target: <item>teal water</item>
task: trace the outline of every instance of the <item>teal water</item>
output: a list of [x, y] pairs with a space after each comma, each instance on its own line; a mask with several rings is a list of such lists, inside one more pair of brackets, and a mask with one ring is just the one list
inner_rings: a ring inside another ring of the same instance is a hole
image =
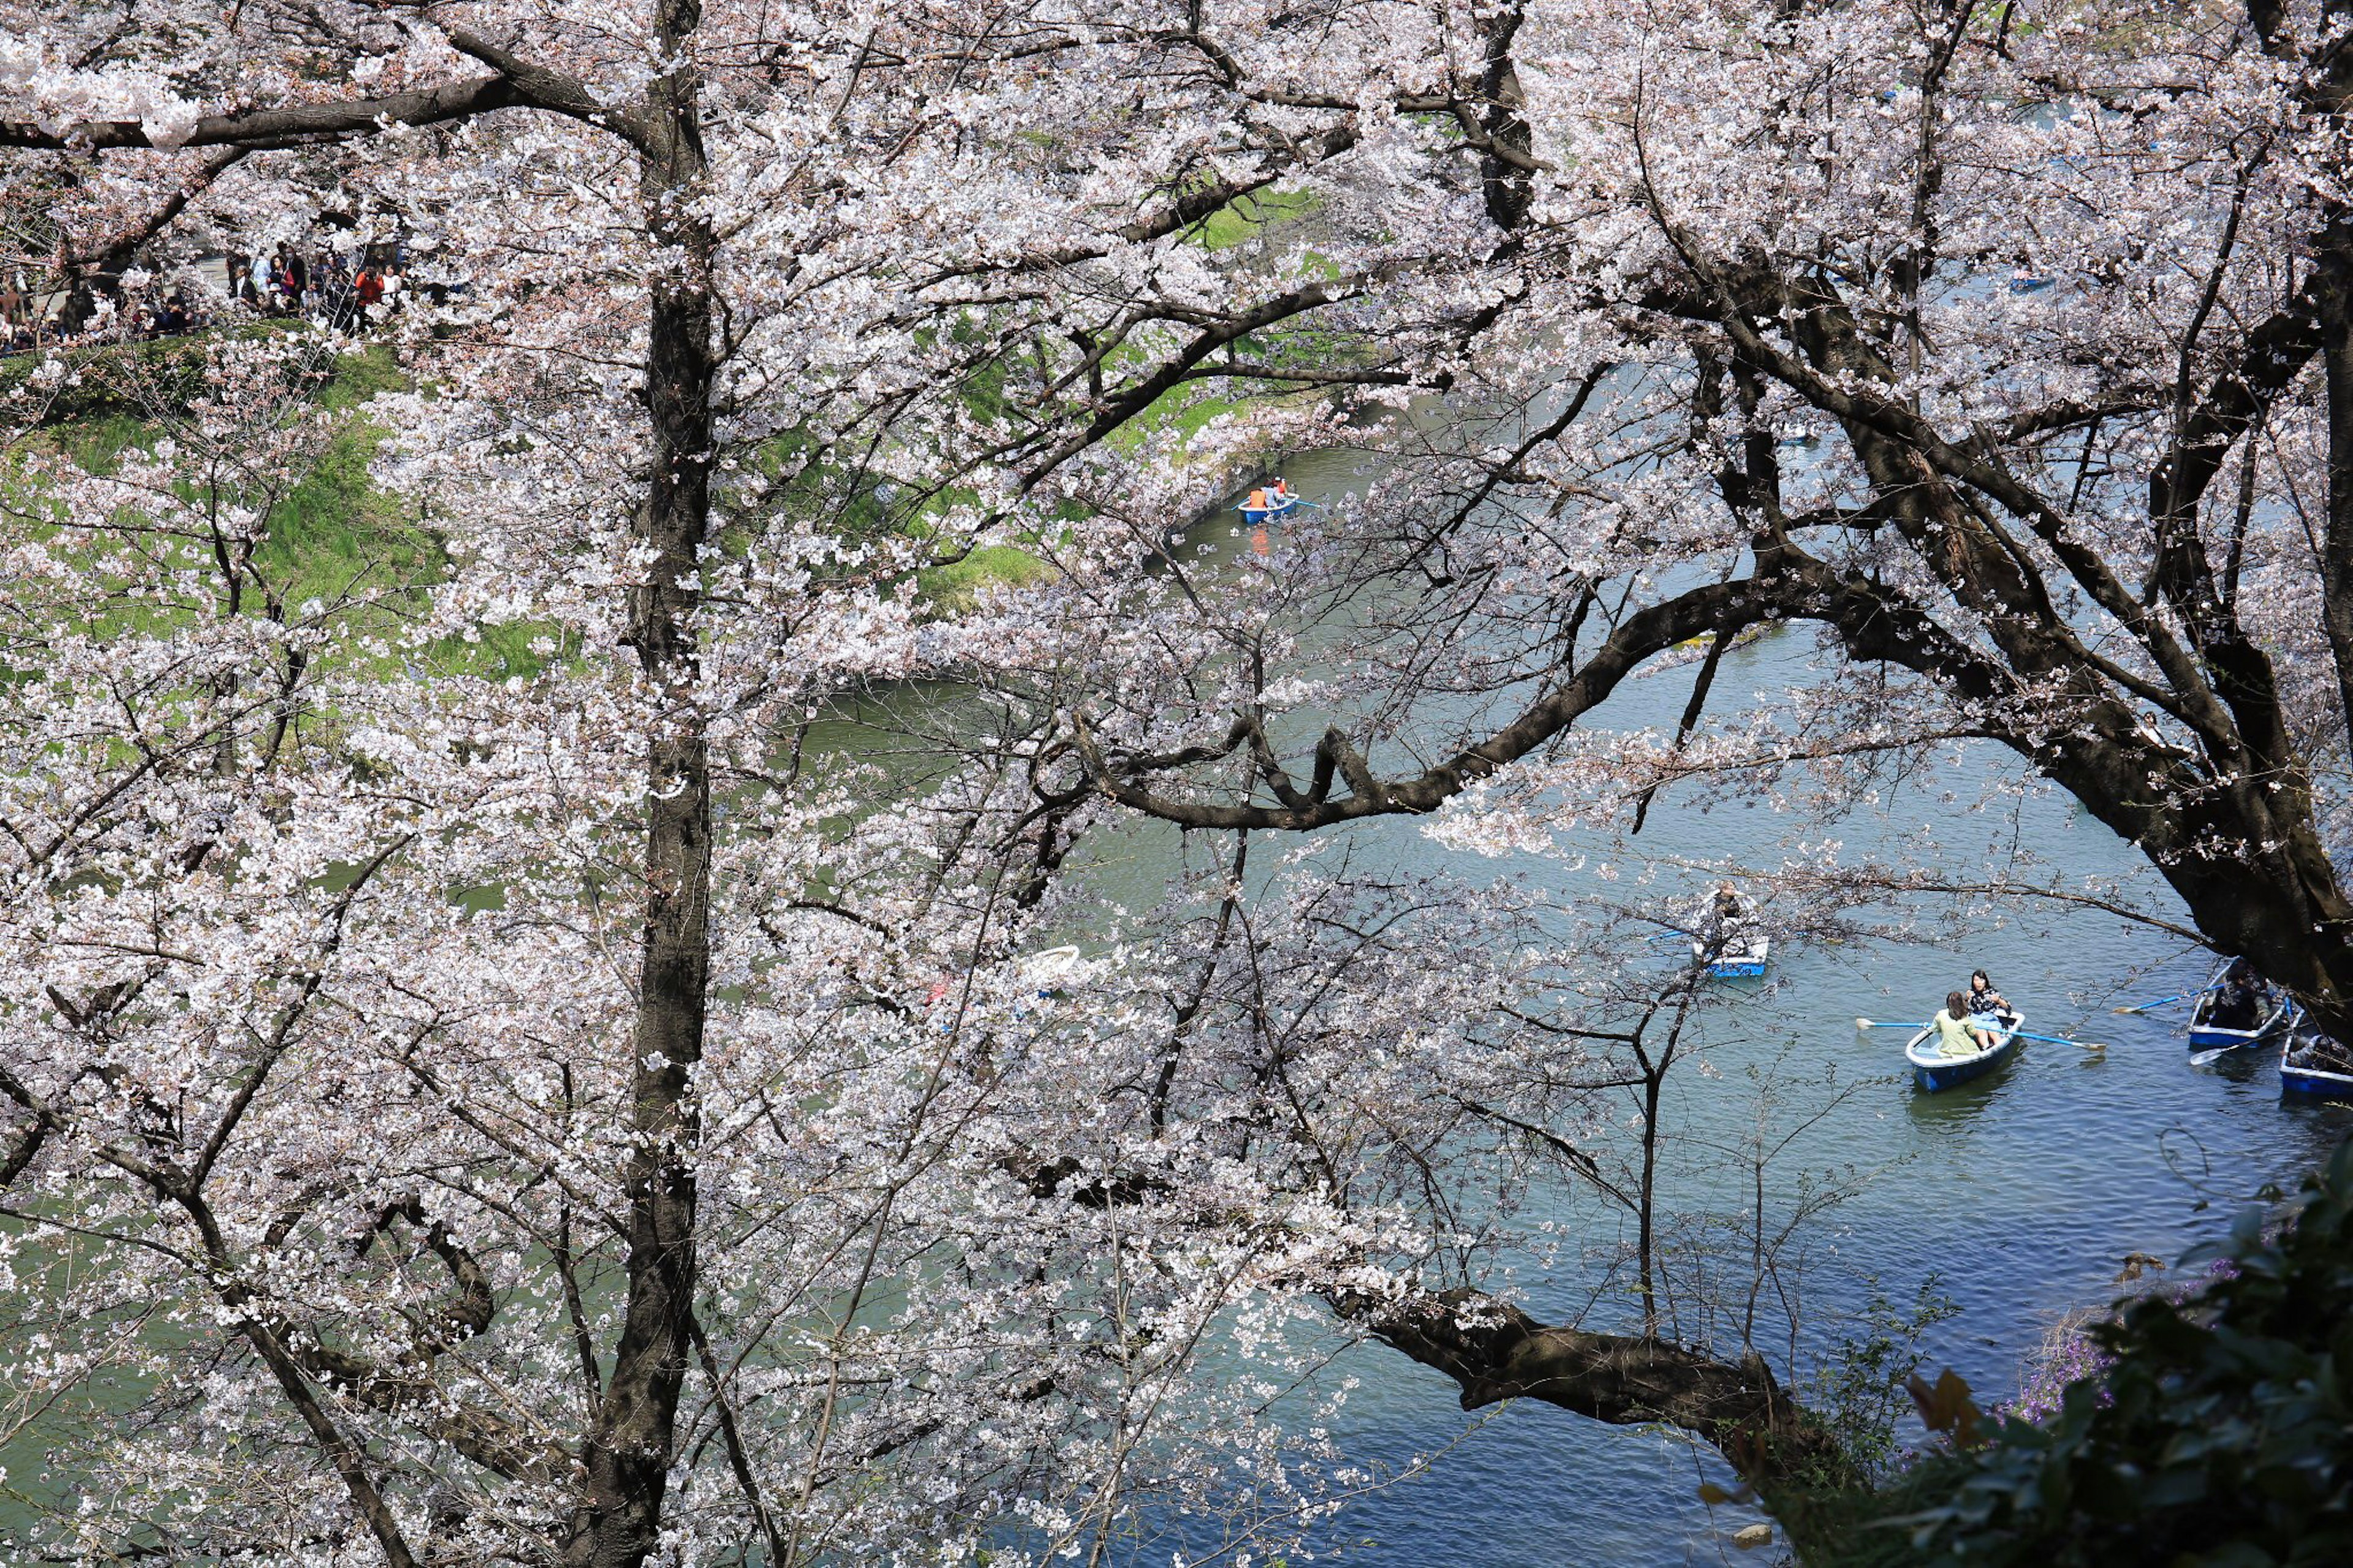
[[[1932, 1275], [1962, 1310], [1926, 1337], [1928, 1370], [1955, 1366], [1988, 1401], [2008, 1396], [2045, 1331], [2064, 1313], [2109, 1300], [2128, 1254], [2168, 1259], [2216, 1235], [2267, 1184], [2290, 1184], [2353, 1126], [2353, 1110], [2283, 1104], [2267, 1059], [2189, 1070], [2178, 1017], [2116, 1018], [2107, 1009], [2199, 984], [2211, 961], [2180, 939], [2098, 910], [2042, 903], [1973, 921], [1952, 941], [1778, 942], [1767, 981], [1730, 989], [1747, 1002], [1704, 1022], [1706, 1073], [1681, 1070], [1669, 1087], [1667, 1209], [1689, 1220], [1724, 1220], [1745, 1201], [1739, 1174], [1709, 1149], [1744, 1137], [1757, 1116], [1751, 1068], [1780, 1080], [1779, 1129], [1817, 1115], [1777, 1161], [1770, 1198], [1778, 1219], [1805, 1173], [1852, 1173], [1855, 1193], [1799, 1232], [1803, 1268], [1792, 1268], [1799, 1368], [1827, 1343], [1859, 1329], [1873, 1287], [1904, 1302]], [[1390, 1471], [1428, 1467], [1372, 1494], [1320, 1530], [1318, 1560], [1392, 1567], [1529, 1568], [1767, 1560], [1733, 1553], [1728, 1536], [1757, 1514], [1700, 1502], [1699, 1483], [1727, 1479], [1713, 1457], [1669, 1433], [1607, 1427], [1537, 1405], [1464, 1417], [1452, 1382], [1377, 1345], [1348, 1351], [1334, 1371], [1361, 1380], [1335, 1429], [1352, 1458]], [[1854, 853], [1894, 852], [1926, 824], [1942, 827], [1957, 869], [2040, 860], [2070, 879], [2113, 876], [2138, 888], [2153, 913], [2179, 914], [2128, 847], [2063, 797], [2030, 790], [1977, 816], [1956, 816], [1929, 781], [1899, 784], [1873, 808], [1817, 824], [1754, 799], [1704, 805], [1668, 790], [1613, 879], [1575, 852], [1481, 857], [1440, 844], [1420, 822], [1398, 818], [1341, 828], [1363, 868], [1525, 882], [1565, 912], [1595, 897], [1621, 898], [1642, 864], [1659, 868], [1662, 888], [1699, 889], [1704, 862], [1774, 863], [1794, 844], [1837, 837]], [[1920, 1018], [1974, 966], [1987, 967], [2039, 1031], [2107, 1040], [2105, 1054], [2034, 1042], [1990, 1079], [1932, 1099], [1914, 1093], [1901, 1060], [1902, 1031], [1856, 1032], [1853, 1017]], [[1581, 1244], [1514, 1281], [1537, 1318], [1621, 1331], [1637, 1325], [1623, 1292], [1595, 1299], [1599, 1256], [1621, 1239], [1619, 1219], [1573, 1185], [1538, 1191], [1515, 1219], [1555, 1224]], [[1158, 901], [1180, 854], [1174, 832], [1140, 825], [1107, 836], [1081, 871], [1107, 900], [1139, 910]], [[1718, 705], [1767, 704], [1815, 679], [1803, 634], [1779, 633], [1727, 654]], [[1672, 726], [1689, 691], [1687, 672], [1629, 684], [1593, 720], [1625, 729]], [[1226, 513], [1194, 529], [1186, 553], [1210, 579], [1255, 545], [1251, 532]], [[1309, 455], [1286, 466], [1294, 489], [1334, 499], [1356, 486], [1356, 455]], [[926, 759], [878, 731], [839, 724], [822, 740], [920, 774]], [[1994, 784], [2024, 783], [2005, 755], [1973, 756], [1970, 773]], [[922, 693], [926, 724], [953, 723], [954, 692]], [[38, 1470], [31, 1436], [8, 1464], [20, 1482]], [[1782, 1368], [1788, 1340], [1768, 1335], [1767, 1350]], [[1165, 1542], [1131, 1561], [1166, 1563]]]
[[[1747, 1202], [1746, 1176], [1702, 1149], [1740, 1141], [1757, 1123], [1752, 1069], [1778, 1081], [1777, 1130], [1819, 1115], [1776, 1160], [1770, 1208], [1785, 1212], [1809, 1171], [1856, 1187], [1799, 1232], [1795, 1342], [1801, 1373], [1825, 1345], [1859, 1331], [1873, 1289], [1904, 1304], [1932, 1277], [1960, 1310], [1924, 1336], [1927, 1372], [1957, 1368], [1989, 1404], [2013, 1394], [2028, 1360], [2058, 1319], [2114, 1299], [2129, 1254], [2167, 1260], [2220, 1234], [2271, 1183], [2289, 1187], [2353, 1127], [2353, 1109], [2283, 1103], [2270, 1059], [2228, 1060], [2215, 1072], [2189, 1068], [2179, 1013], [2121, 1018], [2109, 1010], [2201, 984], [2213, 960], [2181, 938], [2099, 910], [2034, 901], [1954, 921], [1962, 906], [1907, 905], [1932, 936], [1777, 944], [1771, 973], [1746, 1005], [1704, 1022], [1706, 1075], [1678, 1068], [1662, 1120], [1672, 1141], [1667, 1205], [1688, 1219], [1721, 1219]], [[1668, 1433], [1609, 1427], [1534, 1404], [1466, 1419], [1451, 1381], [1379, 1346], [1364, 1346], [1339, 1367], [1363, 1380], [1340, 1428], [1356, 1456], [1397, 1468], [1435, 1453], [1426, 1471], [1374, 1493], [1323, 1531], [1317, 1549], [1348, 1563], [1517, 1568], [1589, 1563], [1678, 1564], [1734, 1557], [1730, 1532], [1761, 1515], [1699, 1501], [1700, 1481], [1726, 1479], [1715, 1457]], [[1772, 865], [1795, 845], [1835, 837], [1854, 855], [1896, 856], [1933, 827], [1959, 879], [2011, 868], [2068, 886], [2114, 877], [2147, 912], [2179, 921], [2179, 909], [2131, 848], [2065, 797], [2032, 787], [2013, 758], [1988, 748], [1968, 754], [1964, 795], [1992, 785], [1998, 804], [1967, 815], [1942, 798], [1948, 777], [1898, 783], [1871, 809], [1809, 822], [1755, 799], [1704, 805], [1662, 793], [1630, 862], [1616, 846], [1609, 878], [1574, 852], [1485, 857], [1447, 848], [1410, 819], [1345, 826], [1358, 868], [1525, 880], [1565, 910], [1589, 898], [1621, 899], [1646, 860], [1668, 888], [1704, 886], [1699, 860]], [[1915, 1094], [1901, 1057], [1904, 1030], [1856, 1031], [1853, 1018], [1922, 1019], [1976, 967], [1986, 967], [2037, 1031], [2108, 1042], [2105, 1053], [2034, 1042], [1990, 1078], [1934, 1097]], [[1727, 653], [1714, 707], [1734, 711], [1815, 680], [1807, 634], [1788, 630]], [[1593, 1302], [1598, 1267], [1572, 1252], [1516, 1281], [1537, 1318], [1621, 1331], [1640, 1326], [1623, 1295]], [[1139, 909], [1158, 897], [1176, 854], [1174, 834], [1125, 832], [1091, 873], [1116, 900]], [[1588, 723], [1671, 729], [1689, 693], [1689, 671], [1627, 685]], [[1567, 1185], [1538, 1194], [1520, 1221], [1550, 1220], [1607, 1249], [1620, 1235], [1615, 1213]], [[1332, 500], [1355, 488], [1355, 454], [1310, 454], [1287, 462], [1293, 488]], [[1260, 542], [1228, 512], [1197, 526], [1185, 549], [1204, 574]], [[1778, 1320], [1764, 1348], [1786, 1375], [1790, 1330]]]

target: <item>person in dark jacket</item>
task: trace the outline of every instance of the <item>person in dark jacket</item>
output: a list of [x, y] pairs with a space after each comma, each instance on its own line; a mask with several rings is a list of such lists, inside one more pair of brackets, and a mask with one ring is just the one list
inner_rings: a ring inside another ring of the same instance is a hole
[[2232, 960], [2217, 987], [2214, 999], [2203, 1021], [2208, 1026], [2236, 1030], [2254, 1029], [2266, 1011], [2270, 997], [2269, 988], [2243, 956]]

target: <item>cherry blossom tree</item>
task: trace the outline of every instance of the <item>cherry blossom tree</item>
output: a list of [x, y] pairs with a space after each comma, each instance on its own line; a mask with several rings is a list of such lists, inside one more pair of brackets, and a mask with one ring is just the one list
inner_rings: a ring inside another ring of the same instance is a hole
[[[2092, 17], [1957, 5], [1486, 9], [1433, 52], [1484, 37], [1488, 121], [1420, 122], [1428, 151], [1379, 261], [1350, 268], [1352, 305], [1295, 298], [1357, 332], [1364, 353], [1304, 370], [1212, 362], [1219, 327], [1191, 335], [1132, 396], [1184, 378], [1445, 387], [1491, 411], [1484, 447], [1425, 450], [1395, 469], [1352, 542], [1373, 571], [1425, 577], [1430, 588], [1396, 614], [1398, 680], [1540, 684], [1538, 699], [1426, 768], [1385, 777], [1366, 761], [1373, 731], [1320, 741], [1308, 779], [1270, 754], [1250, 708], [1206, 703], [1215, 754], [1250, 760], [1242, 797], [1177, 796], [1157, 784], [1171, 754], [1113, 734], [1082, 751], [1097, 788], [1191, 827], [1298, 829], [1591, 782], [1606, 765], [1629, 804], [1659, 781], [1766, 760], [1975, 734], [2004, 744], [2145, 850], [2214, 946], [2247, 955], [2344, 1030], [2343, 899], [2326, 847], [2337, 833], [2346, 718], [2338, 581], [2348, 434], [2342, 418], [2344, 17], [2337, 9], [2208, 6]], [[1774, 622], [1815, 625], [1848, 674], [1784, 733], [1748, 735], [1729, 752], [1696, 751], [1709, 674], [1681, 741], [1660, 754], [1596, 757], [1571, 731], [1628, 675], [1689, 641]], [[1356, 102], [1348, 56], [1318, 50], [1283, 101]], [[1221, 79], [1234, 57], [1206, 33], [1185, 41]], [[1442, 642], [1418, 632], [1453, 616], [1479, 629]], [[1397, 252], [1449, 249], [1445, 268]]]
[[[1774, 875], [1783, 892], [2029, 894], [2102, 903], [2253, 962], [2345, 1033], [2344, 896], [2329, 847], [2343, 834], [2347, 726], [2339, 553], [2353, 437], [2341, 420], [2347, 257], [2342, 184], [2347, 19], [2340, 7], [2164, 7], [2092, 16], [2020, 5], [1629, 7], [1599, 4], [1415, 16], [1332, 11], [1314, 50], [1201, 9], [1166, 37], [1171, 70], [1284, 122], [1303, 146], [1355, 135], [1345, 153], [1283, 174], [1318, 212], [1224, 275], [1216, 308], [1121, 291], [1072, 329], [1104, 279], [1090, 271], [1054, 324], [1072, 346], [1038, 372], [1042, 390], [1085, 387], [1084, 430], [1008, 437], [1115, 540], [1147, 541], [1218, 492], [1217, 448], [1170, 506], [1171, 443], [1087, 447], [1176, 398], [1352, 388], [1345, 418], [1281, 398], [1229, 428], [1267, 449], [1358, 447], [1377, 480], [1346, 515], [1292, 521], [1288, 550], [1243, 596], [1061, 552], [1057, 584], [1014, 612], [1026, 638], [1050, 611], [1066, 664], [1117, 673], [1031, 699], [1046, 799], [1094, 795], [1197, 832], [1313, 833], [1385, 815], [1429, 815], [1458, 844], [1538, 847], [1564, 829], [1635, 832], [1660, 790], [1779, 790], [1806, 774], [1827, 812], [1972, 739], [2002, 745], [2144, 852], [2182, 907], [2126, 903], [2061, 879], [1956, 884], [1936, 869], [1792, 864]], [[1469, 1403], [1530, 1394], [1608, 1420], [1664, 1415], [1707, 1433], [1765, 1480], [1802, 1441], [1771, 1381], [1715, 1360], [1662, 1369], [1647, 1337], [1618, 1341], [1472, 1310], [1459, 1292], [1379, 1319], [1391, 1341], [1456, 1375]], [[1819, 637], [1825, 678], [1782, 711], [1710, 711], [1723, 651], [1746, 632], [1781, 624]], [[1582, 728], [1630, 679], [1695, 664], [1693, 697], [1672, 736]]]
[[[1322, 1508], [1314, 1427], [1270, 1413], [1335, 1318], [1451, 1373], [1470, 1405], [1525, 1394], [1602, 1420], [1680, 1422], [1769, 1489], [1827, 1457], [1756, 1346], [1678, 1343], [1646, 1298], [1624, 1333], [1538, 1323], [1475, 1273], [1535, 1160], [1596, 1182], [1597, 1106], [1672, 1056], [1683, 1003], [1611, 967], [1622, 929], [1542, 938], [1510, 897], [1321, 865], [1325, 828], [1394, 815], [1482, 847], [1639, 826], [1660, 793], [1814, 782], [1831, 809], [1901, 759], [1992, 741], [2139, 846], [2189, 911], [2143, 910], [2257, 963], [2341, 1035], [2353, 1024], [2353, 957], [2336, 866], [2353, 663], [2353, 352], [2347, 349], [2343, 6], [1976, 4], [1174, 4], [733, 7], [661, 0], [643, 8], [422, 4], [10, 13], [0, 126], [14, 212], [70, 189], [66, 268], [280, 233], [332, 200], [357, 233], [404, 233], [448, 299], [382, 323], [408, 378], [358, 416], [309, 397], [337, 349], [297, 332], [216, 345], [207, 395], [108, 461], [63, 449], [41, 421], [75, 360], [54, 358], [17, 395], [10, 518], [5, 1184], [22, 1234], [78, 1253], [41, 1377], [129, 1363], [155, 1389], [138, 1443], [109, 1425], [91, 1442], [123, 1500], [70, 1526], [86, 1552], [164, 1528], [261, 1559], [690, 1561], [748, 1543], [773, 1563], [880, 1558], [929, 1541], [1111, 1558], [1172, 1517], [1281, 1535]], [[1164, 546], [1260, 453], [1360, 447], [1367, 492], [1215, 583]], [[910, 793], [823, 751], [811, 718], [860, 686], [944, 675], [968, 684], [941, 777]], [[382, 428], [374, 474], [408, 519], [332, 584], [299, 564], [289, 500], [344, 417]], [[1106, 923], [1071, 875], [1074, 850], [1142, 815], [1185, 828], [1198, 860], [1166, 908]], [[1723, 649], [1775, 623], [1819, 638], [1823, 679], [1783, 713], [1712, 710]], [[1698, 666], [1674, 734], [1615, 734], [1587, 723], [1630, 679]], [[1045, 563], [1044, 579], [939, 615], [923, 574], [1009, 545]], [[1793, 865], [1780, 880], [1820, 909], [1905, 875]], [[1210, 220], [1289, 211], [1223, 248]], [[1094, 952], [1043, 956], [1081, 919]]]
[[[979, 65], [1019, 79], [1034, 39], [1004, 45], [955, 14], [714, 16], [685, 4], [624, 17], [482, 13], [498, 38], [409, 7], [16, 19], [8, 66], [16, 191], [103, 190], [78, 226], [100, 234], [257, 233], [328, 179], [363, 223], [400, 223], [459, 303], [398, 321], [417, 391], [377, 400], [380, 475], [417, 510], [328, 583], [302, 557], [297, 490], [336, 435], [303, 400], [335, 351], [298, 332], [216, 343], [202, 397], [145, 408], [151, 439], [97, 461], [45, 434], [45, 409], [82, 371], [56, 357], [21, 389], [11, 482], [10, 909], [7, 1179], [31, 1273], [71, 1272], [29, 1373], [41, 1389], [122, 1365], [153, 1388], [139, 1435], [102, 1430], [89, 1459], [120, 1505], [68, 1515], [55, 1549], [102, 1555], [164, 1535], [250, 1558], [632, 1563], [754, 1542], [770, 1562], [857, 1559], [960, 1540], [1093, 1553], [1250, 1474], [1235, 1530], [1292, 1531], [1319, 1506], [1250, 1382], [1192, 1391], [1188, 1372], [1259, 1279], [1299, 1276], [1351, 1228], [1301, 1194], [1234, 1191], [1206, 1234], [1116, 1209], [1044, 1143], [1069, 1068], [1012, 1045], [1059, 1033], [1019, 942], [1048, 894], [955, 802], [828, 826], [861, 805], [855, 770], [801, 755], [805, 715], [843, 683], [919, 668], [912, 574], [969, 528], [944, 515], [934, 546], [871, 531], [872, 409], [991, 357], [876, 283], [945, 230], [968, 240], [984, 190], [922, 195], [967, 149]], [[1174, 194], [1111, 240], [1145, 246], [1180, 224]], [[1223, 1352], [1245, 1368], [1263, 1324]]]
[[[2000, 745], [2138, 847], [2181, 902], [2160, 906], [2055, 877], [1956, 883], [1937, 868], [1810, 863], [1759, 868], [1800, 910], [1911, 890], [2092, 901], [2254, 962], [2339, 1036], [2352, 1026], [2339, 872], [2348, 731], [2342, 575], [2347, 240], [2343, 187], [2348, 17], [2337, 5], [2153, 7], [2094, 15], [2017, 5], [1591, 5], [1319, 9], [1314, 48], [1243, 12], [1195, 8], [1158, 34], [1167, 79], [1229, 108], [1243, 168], [1274, 169], [1246, 128], [1272, 122], [1308, 157], [1276, 176], [1313, 218], [1271, 228], [1208, 281], [1055, 257], [1065, 289], [1041, 300], [1034, 268], [955, 273], [994, 321], [1033, 320], [1031, 374], [986, 458], [1077, 503], [1090, 521], [1036, 533], [1055, 580], [964, 628], [967, 661], [1023, 707], [1042, 812], [1106, 800], [1199, 834], [1315, 834], [1380, 816], [1423, 816], [1458, 845], [1541, 847], [1565, 830], [1633, 835], [1662, 790], [1785, 793], [1804, 778], [1827, 815], [1978, 740]], [[1769, 1378], [1708, 1356], [1674, 1364], [1651, 1337], [1588, 1336], [1482, 1305], [1468, 1284], [1373, 1314], [1382, 1333], [1461, 1380], [1467, 1404], [1529, 1394], [1601, 1418], [1683, 1420], [1770, 1481], [1808, 1430]], [[1288, 519], [1284, 547], [1233, 581], [1133, 564], [1223, 487], [1238, 453], [1356, 447], [1372, 479], [1340, 515]], [[1783, 625], [1818, 640], [1822, 679], [1780, 710], [1711, 710], [1723, 653], [1742, 635]], [[1587, 728], [1630, 679], [1695, 665], [1690, 704], [1671, 735]], [[1180, 445], [1166, 412], [1247, 405]]]

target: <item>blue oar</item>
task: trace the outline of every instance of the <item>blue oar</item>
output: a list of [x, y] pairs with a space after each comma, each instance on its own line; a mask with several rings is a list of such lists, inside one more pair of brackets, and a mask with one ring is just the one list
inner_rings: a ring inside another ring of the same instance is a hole
[[[2071, 1044], [2085, 1049], [2105, 1051], [2107, 1047], [2105, 1042], [2089, 1042], [2065, 1037], [2017, 1030], [2012, 1032], [2018, 1038], [2057, 1044]], [[1898, 1027], [1916, 1030], [1927, 1027], [1926, 1023], [1879, 1022], [1859, 1017], [1854, 1020], [1858, 1029], [1880, 1027]]]
[[2111, 1009], [2115, 1014], [2126, 1016], [2141, 1014], [2189, 997], [2205, 994], [2216, 989], [2212, 984], [2196, 990], [2179, 994], [2136, 1006], [2121, 1006]]
[[2028, 1032], [2021, 1030], [2013, 1032], [2021, 1038], [2055, 1044], [2069, 1044], [2088, 1050], [2104, 1052], [2107, 1047], [2105, 1042], [2089, 1041]]

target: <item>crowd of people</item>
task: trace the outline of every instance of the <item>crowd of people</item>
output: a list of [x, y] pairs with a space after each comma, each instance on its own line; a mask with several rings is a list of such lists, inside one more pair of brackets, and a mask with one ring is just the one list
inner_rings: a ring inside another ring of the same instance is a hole
[[227, 258], [227, 289], [230, 300], [271, 315], [304, 314], [348, 329], [372, 306], [397, 306], [408, 284], [399, 246], [364, 247], [348, 257], [332, 247], [320, 247], [308, 256], [282, 240], [267, 258], [233, 254]]
[[0, 353], [27, 353], [61, 340], [53, 323], [46, 320], [20, 274], [13, 273], [0, 282]]
[[86, 279], [55, 300], [40, 297], [19, 274], [0, 280], [0, 353], [29, 353], [85, 340], [150, 341], [202, 331], [235, 315], [308, 318], [351, 331], [375, 307], [397, 307], [410, 289], [400, 244], [369, 245], [346, 252], [324, 245], [306, 250], [281, 240], [268, 256], [231, 253], [225, 259], [227, 309], [211, 290], [177, 284], [164, 291], [125, 286], [124, 279]]

